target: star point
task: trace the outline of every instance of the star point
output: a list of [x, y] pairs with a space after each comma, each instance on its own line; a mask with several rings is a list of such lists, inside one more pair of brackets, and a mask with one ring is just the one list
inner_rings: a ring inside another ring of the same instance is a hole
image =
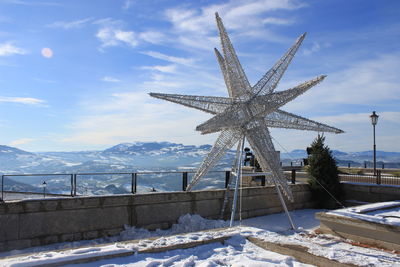
[[206, 173], [217, 163], [220, 158], [240, 140], [246, 137], [256, 156], [263, 171], [269, 171], [273, 174], [266, 181], [280, 187], [289, 199], [294, 200], [280, 165], [280, 160], [276, 153], [268, 127], [285, 128], [323, 132], [343, 133], [342, 130], [281, 110], [280, 108], [322, 81], [327, 75], [321, 75], [287, 90], [274, 92], [280, 80], [307, 34], [303, 33], [287, 51], [259, 81], [252, 87], [249, 83], [245, 73], [241, 66], [221, 19], [216, 12], [216, 19], [222, 46], [222, 54], [215, 48], [214, 50], [230, 97], [195, 96], [172, 94], [150, 93], [150, 96], [176, 103], [215, 115], [211, 118], [195, 128], [203, 134], [221, 132], [211, 150], [201, 164], [187, 190], [191, 190]]

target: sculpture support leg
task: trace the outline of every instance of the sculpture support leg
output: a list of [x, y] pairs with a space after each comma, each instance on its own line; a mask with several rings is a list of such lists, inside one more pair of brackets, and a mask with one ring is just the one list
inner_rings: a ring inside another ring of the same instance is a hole
[[284, 200], [281, 193], [278, 185], [276, 184], [275, 183], [275, 187], [277, 191], [278, 195], [279, 198], [282, 205], [287, 216], [292, 229], [295, 230], [296, 230], [296, 228], [293, 222], [291, 217]]
[[244, 135], [240, 142], [240, 150], [237, 162], [236, 175], [235, 188], [231, 214], [230, 227], [232, 227], [236, 211], [237, 201], [238, 192], [239, 182], [241, 180], [242, 166], [242, 154], [244, 147], [245, 136]]

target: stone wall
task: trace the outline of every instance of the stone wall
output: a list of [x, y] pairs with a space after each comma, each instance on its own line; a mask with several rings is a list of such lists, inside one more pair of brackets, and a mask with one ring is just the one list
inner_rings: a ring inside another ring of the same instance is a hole
[[382, 202], [396, 200], [400, 200], [400, 186], [392, 186], [382, 185], [366, 184], [346, 183], [342, 183], [345, 194], [345, 200], [354, 200], [362, 202]]
[[[206, 191], [157, 193], [132, 195], [84, 197], [14, 201], [0, 203], [0, 251], [4, 251], [54, 243], [97, 238], [116, 235], [123, 230], [124, 225], [143, 227], [152, 230], [158, 228], [169, 228], [180, 216], [188, 213], [193, 214], [198, 214], [204, 217], [215, 219], [219, 217], [225, 190], [210, 190]], [[258, 216], [283, 211], [274, 187], [262, 187], [246, 188], [242, 191], [243, 197], [242, 218]], [[289, 209], [313, 208], [314, 204], [311, 200], [311, 194], [307, 185], [303, 184], [291, 185], [295, 200], [295, 202], [288, 205]], [[231, 201], [226, 210], [225, 216], [229, 218]]]

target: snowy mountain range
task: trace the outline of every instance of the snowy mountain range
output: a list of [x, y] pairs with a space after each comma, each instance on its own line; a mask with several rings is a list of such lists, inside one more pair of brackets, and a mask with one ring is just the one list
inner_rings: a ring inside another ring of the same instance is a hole
[[[101, 151], [50, 152], [41, 152], [35, 153], [29, 152], [13, 147], [0, 145], [0, 173], [68, 173], [91, 172], [111, 172], [134, 171], [146, 169], [155, 170], [164, 169], [175, 170], [179, 168], [196, 168], [203, 158], [211, 149], [210, 145], [193, 146], [167, 142], [135, 142], [133, 143], [123, 143]], [[349, 162], [354, 166], [361, 165], [365, 162], [372, 162], [373, 151], [353, 152], [344, 152], [333, 149], [332, 153], [339, 163], [346, 164]], [[387, 164], [400, 162], [400, 152], [393, 152], [377, 151], [377, 161], [386, 163]], [[306, 150], [297, 149], [289, 153], [281, 153], [281, 158], [284, 164], [291, 161], [295, 162], [307, 157]], [[227, 155], [221, 162], [217, 168], [229, 167], [234, 156], [234, 151], [229, 151]]]
[[[182, 174], [173, 172], [186, 171], [194, 171], [211, 148], [210, 144], [198, 146], [178, 144], [167, 142], [135, 142], [119, 144], [101, 151], [49, 152], [32, 153], [8, 146], [0, 145], [0, 174], [38, 174], [42, 173], [63, 174], [79, 173], [77, 180], [77, 188], [78, 194], [108, 194], [129, 193], [131, 189], [131, 177], [129, 173], [136, 172], [171, 172], [167, 174], [154, 173], [138, 175], [138, 191], [148, 191], [153, 188], [160, 191], [182, 190]], [[71, 190], [71, 175], [59, 175], [57, 176], [6, 176], [5, 183], [5, 190], [18, 191], [43, 192], [43, 182], [46, 181], [48, 192], [69, 194]], [[366, 160], [371, 167], [372, 151], [356, 152], [347, 153], [335, 150], [331, 151], [340, 165], [362, 166]], [[225, 182], [224, 173], [212, 173], [203, 178], [198, 188], [222, 188]], [[377, 151], [378, 167], [381, 162], [385, 162], [385, 167], [400, 167], [400, 153], [393, 152]], [[307, 157], [306, 150], [294, 150], [289, 153], [281, 153], [281, 159], [284, 165], [294, 164], [299, 165], [303, 158]], [[225, 170], [230, 169], [235, 153], [234, 151], [228, 151], [227, 155], [216, 165], [215, 170]], [[117, 174], [107, 175], [81, 174], [83, 173], [128, 173], [124, 175]], [[189, 172], [189, 179], [194, 175]]]

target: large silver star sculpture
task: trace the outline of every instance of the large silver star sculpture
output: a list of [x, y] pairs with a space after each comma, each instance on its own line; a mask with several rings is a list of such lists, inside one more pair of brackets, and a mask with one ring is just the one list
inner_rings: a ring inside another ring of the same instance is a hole
[[246, 137], [263, 171], [269, 171], [273, 174], [266, 180], [270, 184], [274, 184], [280, 187], [289, 199], [293, 200], [292, 194], [282, 170], [279, 157], [274, 148], [268, 127], [284, 128], [325, 132], [342, 133], [342, 130], [304, 118], [300, 116], [284, 111], [279, 108], [303, 93], [323, 80], [327, 76], [323, 75], [284, 91], [273, 92], [305, 37], [305, 34], [301, 35], [294, 44], [252, 88], [243, 70], [220, 17], [216, 14], [216, 19], [222, 46], [223, 55], [215, 48], [215, 52], [229, 93], [229, 97], [200, 96], [156, 93], [150, 93], [151, 96], [207, 112], [215, 115], [210, 119], [197, 126], [196, 130], [204, 134], [221, 132], [211, 150], [205, 158], [196, 173], [186, 190], [191, 190], [199, 181], [235, 143]]

